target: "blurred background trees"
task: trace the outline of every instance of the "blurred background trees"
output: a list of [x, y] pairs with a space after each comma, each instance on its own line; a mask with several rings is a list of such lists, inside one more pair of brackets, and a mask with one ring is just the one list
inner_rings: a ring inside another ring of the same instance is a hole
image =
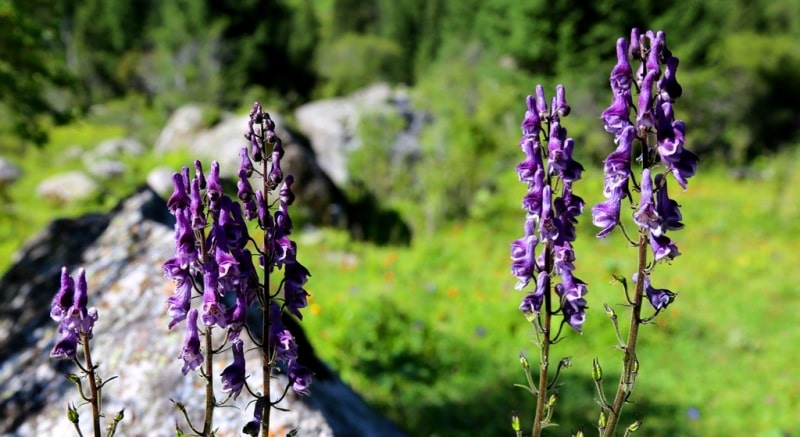
[[[614, 41], [635, 26], [666, 30], [671, 47], [681, 60], [680, 78], [687, 86], [680, 114], [691, 122], [692, 148], [705, 157], [714, 156], [738, 165], [795, 143], [800, 122], [797, 112], [800, 78], [800, 4], [792, 0], [694, 0], [678, 3], [608, 0], [525, 1], [501, 0], [229, 0], [213, 1], [167, 0], [1, 0], [0, 9], [0, 102], [3, 116], [1, 128], [35, 144], [45, 142], [44, 124], [65, 122], [90, 105], [132, 95], [143, 96], [149, 104], [168, 111], [187, 101], [199, 101], [227, 108], [242, 106], [255, 93], [281, 102], [275, 105], [290, 108], [314, 98], [345, 94], [379, 80], [426, 90], [420, 100], [431, 109], [456, 95], [475, 103], [462, 115], [452, 111], [438, 114], [439, 130], [454, 129], [455, 123], [497, 130], [492, 124], [509, 112], [519, 116], [523, 97], [538, 83], [566, 82], [572, 99], [581, 102], [571, 134], [588, 143], [588, 159], [596, 161], [607, 145], [593, 143], [594, 127], [587, 121], [608, 102], [607, 73], [614, 61]], [[478, 85], [502, 76], [520, 88], [502, 90], [511, 98], [496, 98]]]

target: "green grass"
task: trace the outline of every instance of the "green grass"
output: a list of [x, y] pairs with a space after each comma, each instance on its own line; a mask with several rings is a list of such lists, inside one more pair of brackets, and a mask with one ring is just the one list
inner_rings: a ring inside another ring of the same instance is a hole
[[[522, 210], [515, 209], [524, 189], [505, 179], [496, 195], [510, 206], [492, 219], [451, 226], [428, 238], [418, 238], [412, 248], [382, 248], [348, 243], [344, 237], [328, 234], [328, 240], [299, 248], [300, 257], [314, 274], [310, 283], [311, 309], [304, 323], [320, 354], [361, 394], [414, 435], [510, 435], [510, 411], [519, 410], [527, 428], [532, 420], [534, 400], [511, 385], [525, 382], [517, 357], [522, 350], [537, 363], [531, 329], [516, 309], [522, 294], [513, 290], [514, 281], [509, 272], [508, 244], [521, 233]], [[796, 372], [800, 296], [795, 292], [800, 273], [796, 267], [798, 240], [797, 178], [798, 160], [792, 154], [764, 165], [765, 180], [731, 180], [724, 170], [703, 168], [687, 190], [672, 193], [683, 206], [685, 229], [672, 235], [684, 254], [669, 265], [659, 266], [653, 275], [653, 284], [680, 292], [676, 302], [653, 324], [643, 328], [639, 350], [641, 369], [625, 426], [635, 414], [646, 422], [642, 435], [775, 435], [800, 428], [800, 379]], [[621, 290], [610, 282], [613, 273], [630, 275], [635, 265], [635, 253], [619, 236], [597, 241], [587, 211], [579, 228], [577, 275], [590, 284], [588, 320], [583, 335], [572, 334], [553, 348], [553, 360], [572, 355], [573, 367], [567, 370], [555, 419], [561, 426], [550, 430], [549, 435], [568, 435], [580, 426], [591, 433], [597, 416], [590, 376], [592, 358], [601, 358], [609, 394], [616, 384], [621, 354], [613, 349], [613, 331], [601, 305], [622, 302]], [[575, 190], [590, 203], [597, 202], [602, 181], [596, 177], [579, 182]], [[700, 412], [697, 420], [688, 418], [692, 408]]]
[[[525, 382], [517, 357], [521, 351], [537, 362], [532, 330], [516, 308], [520, 299], [509, 271], [508, 244], [521, 234], [522, 212], [518, 206], [524, 191], [511, 169], [499, 179], [497, 191], [481, 201], [489, 211], [468, 222], [448, 225], [432, 235], [418, 235], [411, 248], [379, 247], [352, 242], [342, 233], [325, 230], [318, 239], [299, 237], [299, 257], [313, 273], [308, 289], [313, 295], [303, 323], [320, 355], [369, 402], [415, 436], [510, 435], [510, 411], [518, 410], [527, 429], [533, 417], [534, 399], [512, 385]], [[702, 167], [687, 192], [671, 191], [682, 205], [686, 229], [672, 234], [684, 254], [671, 264], [657, 267], [652, 283], [680, 292], [676, 302], [653, 324], [643, 328], [639, 352], [642, 369], [623, 426], [637, 416], [645, 420], [641, 435], [744, 435], [769, 436], [800, 429], [800, 378], [796, 370], [796, 344], [800, 344], [797, 254], [800, 208], [798, 152], [758, 163], [759, 178], [732, 180], [724, 169]], [[587, 207], [579, 228], [577, 275], [589, 283], [589, 312], [583, 335], [571, 333], [553, 348], [553, 360], [570, 355], [574, 364], [564, 375], [555, 421], [562, 426], [550, 429], [549, 435], [568, 435], [581, 427], [589, 434], [598, 416], [590, 376], [592, 359], [597, 356], [605, 368], [607, 391], [614, 390], [621, 354], [611, 348], [615, 338], [601, 305], [622, 302], [621, 290], [610, 283], [612, 274], [630, 275], [635, 265], [635, 252], [617, 235], [597, 241]], [[149, 154], [129, 160], [129, 173], [107, 184], [102, 194], [84, 205], [49, 205], [31, 194], [43, 176], [79, 167], [80, 160], [64, 154], [70, 145], [91, 148], [102, 138], [125, 135], [131, 128], [111, 123], [87, 123], [55, 129], [50, 146], [13, 157], [27, 174], [10, 192], [12, 201], [0, 216], [0, 271], [8, 267], [11, 253], [28, 237], [55, 217], [73, 216], [90, 211], [105, 211], [133, 190], [157, 162], [179, 166], [191, 160], [187, 155], [157, 158]], [[594, 170], [575, 189], [590, 205], [598, 200], [602, 182]], [[699, 411], [698, 419], [689, 419], [690, 408]]]

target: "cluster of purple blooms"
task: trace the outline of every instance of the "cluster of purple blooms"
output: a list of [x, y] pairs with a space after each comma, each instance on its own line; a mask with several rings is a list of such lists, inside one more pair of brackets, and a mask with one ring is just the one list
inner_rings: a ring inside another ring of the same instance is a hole
[[[221, 374], [223, 390], [236, 398], [244, 387], [246, 369], [241, 332], [246, 326], [248, 309], [256, 304], [269, 320], [269, 338], [256, 343], [261, 347], [270, 347], [267, 356], [286, 367], [294, 391], [306, 395], [310, 382], [310, 371], [297, 362], [297, 348], [293, 334], [280, 322], [283, 310], [301, 318], [300, 309], [306, 307], [308, 292], [303, 288], [310, 273], [296, 258], [296, 245], [290, 238], [292, 223], [287, 210], [295, 199], [290, 187], [294, 181], [291, 175], [284, 177], [280, 164], [284, 151], [280, 138], [276, 135], [274, 123], [257, 102], [250, 113], [249, 130], [245, 136], [251, 143], [250, 151], [245, 146], [240, 150], [241, 161], [238, 176], [236, 201], [222, 192], [219, 164], [213, 161], [207, 179], [199, 161], [194, 162], [194, 176], [190, 179], [190, 170], [185, 167], [173, 176], [174, 191], [168, 201], [168, 208], [175, 217], [175, 256], [164, 263], [163, 269], [166, 277], [175, 281], [175, 294], [168, 299], [169, 328], [186, 321], [186, 337], [180, 357], [184, 362], [182, 370], [184, 374], [197, 369], [203, 362], [198, 321], [209, 331], [215, 326], [227, 331], [227, 338], [231, 345], [233, 361]], [[254, 244], [256, 255], [247, 246], [252, 241], [246, 221], [256, 220], [265, 237], [263, 247]], [[278, 268], [285, 273], [276, 291], [269, 290], [269, 277]], [[265, 178], [266, 193], [252, 188], [250, 179], [254, 172]], [[202, 296], [202, 307], [193, 309], [191, 303], [194, 295]], [[253, 162], [270, 165], [266, 173], [254, 170]], [[255, 255], [264, 274], [262, 285], [254, 260]], [[277, 190], [273, 200], [268, 195]]]
[[[695, 154], [684, 148], [685, 124], [674, 117], [673, 102], [681, 96], [682, 88], [675, 78], [679, 62], [668, 49], [663, 31], [641, 33], [633, 28], [629, 44], [623, 37], [616, 42], [617, 62], [610, 75], [610, 83], [613, 94], [611, 105], [602, 114], [605, 130], [615, 136], [616, 149], [604, 160], [604, 195], [607, 200], [592, 207], [593, 223], [602, 229], [597, 237], [606, 237], [620, 222], [621, 203], [624, 198], [632, 199], [630, 187], [632, 182], [642, 197], [632, 217], [636, 225], [647, 232], [655, 263], [664, 260], [671, 260], [680, 254], [676, 245], [666, 234], [669, 230], [677, 230], [683, 228], [682, 217], [678, 203], [670, 198], [667, 189], [667, 176], [671, 175], [682, 189], [686, 189], [688, 179], [695, 174], [698, 158]], [[648, 299], [656, 310], [664, 309], [675, 297], [669, 290], [654, 289], [646, 276], [644, 285]], [[638, 186], [633, 176], [632, 167], [634, 159], [640, 161], [643, 168]], [[638, 100], [634, 108], [632, 87], [638, 89]], [[653, 175], [656, 165], [661, 165], [664, 171]], [[631, 65], [631, 60], [640, 63], [635, 73]]]
[[93, 327], [98, 318], [98, 314], [95, 308], [87, 308], [88, 296], [86, 276], [84, 270], [80, 268], [76, 281], [69, 275], [66, 267], [62, 267], [60, 288], [52, 302], [50, 315], [53, 320], [59, 323], [58, 331], [60, 336], [51, 352], [52, 358], [67, 359], [76, 359], [77, 345], [85, 339], [90, 340], [93, 336]]
[[[572, 245], [576, 237], [575, 228], [577, 218], [583, 211], [584, 201], [572, 192], [572, 184], [581, 178], [583, 167], [572, 158], [574, 143], [573, 138], [567, 138], [567, 131], [561, 124], [561, 118], [568, 115], [570, 108], [566, 101], [564, 88], [561, 84], [556, 87], [556, 97], [552, 100], [549, 110], [543, 87], [538, 84], [535, 96], [527, 96], [527, 109], [521, 127], [523, 134], [519, 144], [527, 158], [516, 167], [520, 181], [527, 184], [528, 190], [522, 202], [522, 207], [527, 213], [524, 228], [525, 236], [511, 243], [512, 272], [518, 280], [515, 288], [522, 291], [533, 279], [536, 288], [523, 298], [520, 309], [530, 319], [539, 315], [545, 300], [545, 294], [550, 292], [551, 276], [558, 275], [562, 279], [554, 288], [560, 300], [560, 309], [566, 322], [574, 329], [580, 332], [585, 319], [587, 287], [585, 283], [573, 275], [575, 256]], [[543, 243], [537, 257], [536, 251], [538, 244]], [[543, 146], [543, 137], [547, 144]]]

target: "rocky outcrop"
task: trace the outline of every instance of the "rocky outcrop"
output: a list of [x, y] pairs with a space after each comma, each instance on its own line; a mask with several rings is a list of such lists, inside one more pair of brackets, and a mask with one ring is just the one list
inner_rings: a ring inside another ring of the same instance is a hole
[[[201, 411], [202, 396], [198, 390], [200, 384], [196, 376], [183, 377], [178, 356], [183, 340], [183, 331], [169, 332], [164, 300], [172, 293], [173, 284], [162, 277], [161, 264], [173, 254], [173, 221], [162, 199], [147, 187], [121, 203], [111, 214], [86, 216], [78, 219], [56, 221], [22, 248], [14, 264], [0, 280], [0, 328], [6, 335], [0, 337], [0, 434], [12, 436], [66, 436], [75, 434], [65, 416], [66, 405], [80, 402], [74, 386], [63, 377], [65, 373], [74, 371], [72, 363], [48, 358], [56, 336], [56, 324], [49, 319], [50, 302], [59, 285], [60, 267], [66, 266], [73, 272], [79, 267], [86, 268], [89, 287], [89, 304], [100, 312], [91, 349], [100, 364], [99, 371], [105, 379], [118, 375], [104, 390], [104, 410], [111, 414], [124, 407], [126, 416], [117, 435], [132, 436], [174, 436], [175, 423], [184, 423], [169, 399], [183, 402], [194, 417]], [[281, 406], [289, 411], [274, 411], [272, 418], [274, 435], [281, 436], [296, 426], [301, 436], [401, 436], [395, 426], [377, 415], [318, 358], [299, 327], [295, 326], [301, 351], [307, 358], [306, 364], [317, 373], [308, 398], [287, 396]], [[216, 409], [215, 423], [224, 435], [239, 435], [242, 426], [253, 414], [244, 394], [228, 408]], [[273, 391], [282, 390], [287, 382], [285, 378], [275, 378]], [[90, 423], [88, 407], [83, 407], [81, 423], [86, 427]], [[256, 363], [255, 351], [251, 349], [249, 359]]]

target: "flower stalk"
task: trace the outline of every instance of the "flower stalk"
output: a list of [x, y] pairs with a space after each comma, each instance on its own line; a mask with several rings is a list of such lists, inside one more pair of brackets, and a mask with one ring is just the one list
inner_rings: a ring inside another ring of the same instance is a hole
[[[571, 185], [581, 177], [583, 167], [572, 158], [574, 142], [560, 122], [570, 111], [562, 84], [556, 87], [556, 95], [548, 106], [543, 87], [538, 84], [535, 95], [528, 96], [526, 113], [521, 125], [523, 135], [519, 145], [527, 157], [516, 168], [520, 181], [527, 184], [528, 192], [523, 199], [522, 206], [526, 213], [524, 228], [525, 235], [511, 244], [512, 273], [517, 279], [516, 289], [521, 290], [533, 282], [533, 290], [524, 297], [519, 307], [536, 332], [540, 354], [538, 381], [534, 382], [526, 359], [522, 356], [528, 387], [522, 386], [537, 398], [532, 434], [537, 437], [550, 422], [555, 404], [554, 387], [558, 374], [568, 361], [560, 361], [556, 377], [550, 380], [551, 345], [558, 341], [564, 323], [580, 333], [585, 317], [587, 287], [585, 283], [573, 275], [575, 256], [572, 246], [577, 218], [582, 213], [584, 201], [573, 193]], [[561, 279], [554, 284], [555, 276]], [[541, 241], [541, 251], [536, 254]]]
[[[653, 319], [673, 301], [676, 294], [669, 290], [654, 288], [649, 280], [657, 263], [670, 261], [680, 255], [677, 246], [666, 233], [684, 227], [678, 203], [670, 198], [667, 189], [669, 176], [685, 191], [688, 179], [695, 174], [698, 159], [696, 155], [684, 147], [685, 124], [674, 117], [673, 104], [681, 95], [682, 89], [676, 78], [678, 59], [667, 49], [665, 33], [649, 31], [642, 34], [636, 29], [632, 29], [630, 42], [621, 37], [616, 45], [617, 63], [611, 71], [610, 83], [613, 94], [611, 105], [602, 114], [605, 130], [613, 135], [616, 148], [604, 161], [604, 195], [606, 200], [592, 207], [593, 224], [601, 228], [598, 238], [607, 237], [617, 226], [630, 244], [637, 247], [637, 267], [632, 277], [635, 284], [633, 296], [629, 296], [626, 277], [615, 277], [624, 287], [626, 304], [630, 309], [630, 322], [626, 338], [621, 334], [616, 313], [606, 304], [606, 311], [614, 326], [623, 356], [623, 366], [613, 403], [608, 403], [599, 380], [595, 380], [601, 403], [599, 428], [601, 436], [614, 436], [622, 410], [632, 393], [639, 369], [637, 345], [641, 325]], [[638, 197], [638, 202], [633, 204], [632, 220], [637, 229], [638, 239], [634, 242], [621, 221], [621, 204], [624, 198], [634, 202], [634, 197]], [[651, 316], [643, 319], [642, 310], [646, 298], [656, 312]], [[639, 429], [641, 422], [637, 421], [626, 430], [626, 435]], [[641, 170], [637, 181], [634, 169], [635, 161]], [[635, 106], [633, 98], [634, 92], [639, 92]], [[635, 72], [631, 61], [638, 64]], [[595, 369], [600, 367], [595, 359]]]

